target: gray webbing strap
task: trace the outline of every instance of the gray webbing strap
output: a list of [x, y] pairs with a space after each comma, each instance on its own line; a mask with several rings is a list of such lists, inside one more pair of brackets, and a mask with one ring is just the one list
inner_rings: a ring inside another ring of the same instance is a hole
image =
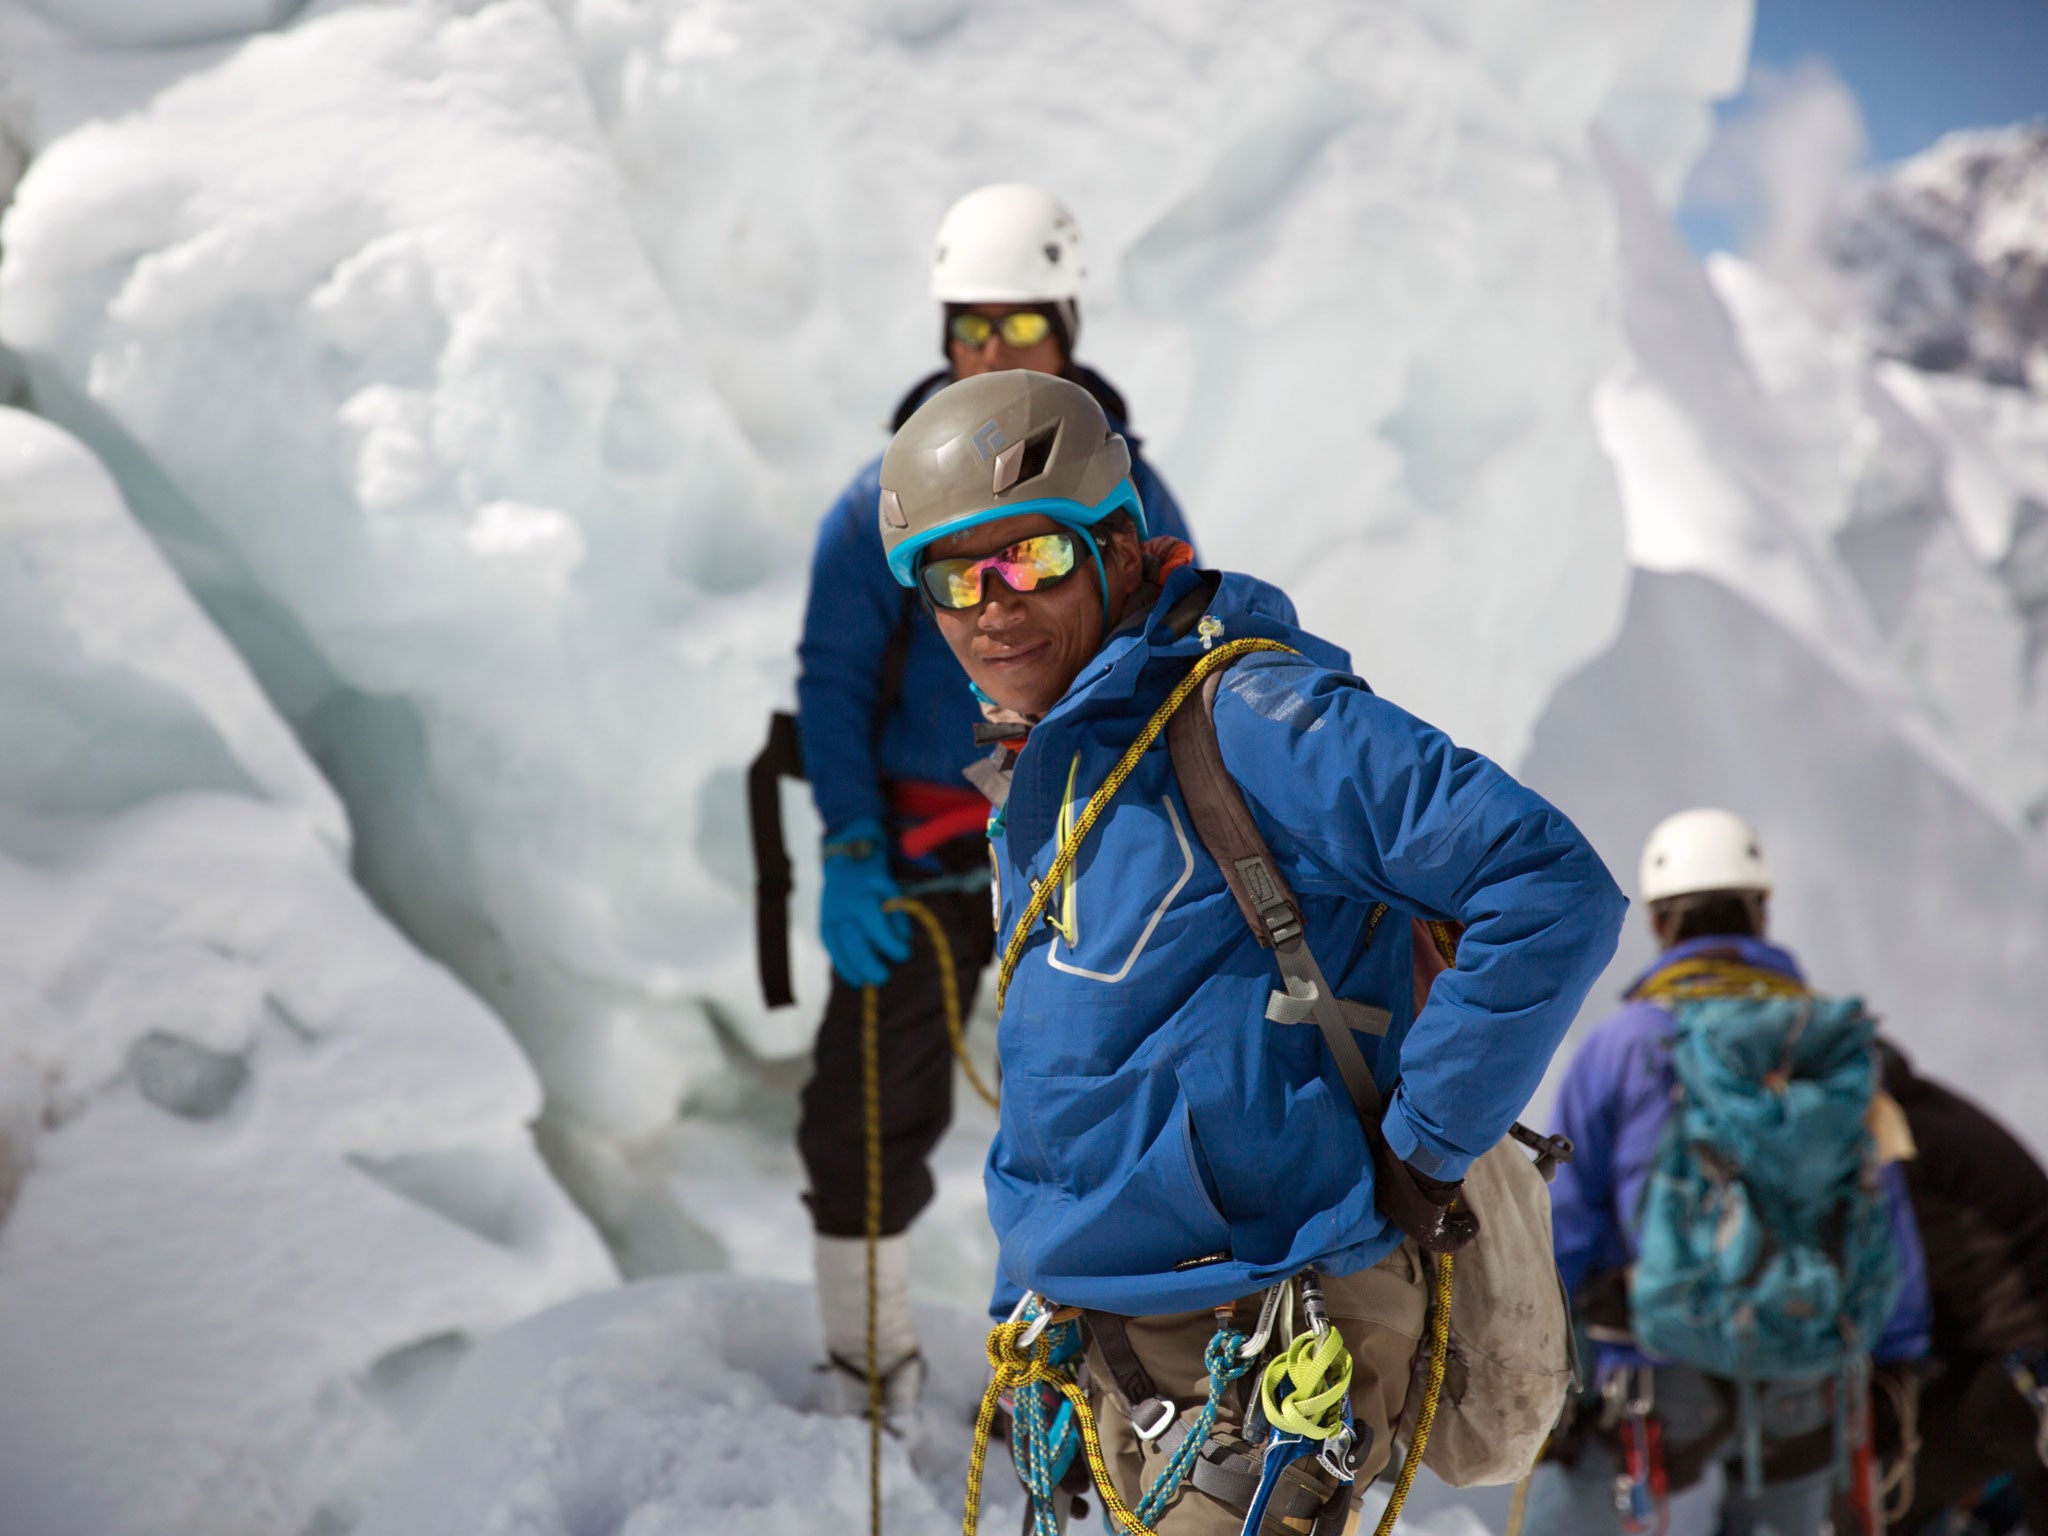
[[1167, 738], [1173, 767], [1198, 835], [1219, 866], [1243, 916], [1261, 945], [1273, 949], [1286, 989], [1270, 994], [1265, 1017], [1279, 1024], [1314, 1023], [1321, 1032], [1368, 1136], [1376, 1132], [1384, 1104], [1352, 1030], [1384, 1036], [1392, 1017], [1387, 1011], [1335, 997], [1306, 943], [1299, 905], [1276, 863], [1223, 759], [1213, 718], [1221, 671], [1206, 677], [1196, 699], [1191, 699], [1168, 721]]
[[[1299, 934], [1299, 921], [1293, 941], [1275, 944], [1275, 956], [1287, 985], [1287, 993], [1274, 993], [1268, 1004], [1267, 1017], [1272, 1018], [1276, 1008], [1306, 1007], [1307, 1021], [1316, 1024], [1337, 1066], [1367, 1135], [1375, 1134], [1385, 1109], [1381, 1095], [1351, 1030], [1364, 1027], [1377, 1036], [1385, 1033], [1391, 1017], [1387, 1011], [1335, 998], [1310, 950]], [[1351, 1019], [1364, 1016], [1370, 1024], [1354, 1024]]]

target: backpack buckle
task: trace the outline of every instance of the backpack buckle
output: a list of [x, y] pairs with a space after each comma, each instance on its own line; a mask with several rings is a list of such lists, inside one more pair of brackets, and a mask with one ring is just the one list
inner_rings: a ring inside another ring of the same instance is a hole
[[1289, 903], [1282, 901], [1260, 909], [1260, 917], [1266, 927], [1270, 941], [1276, 948], [1290, 944], [1301, 937], [1304, 930], [1299, 912]]

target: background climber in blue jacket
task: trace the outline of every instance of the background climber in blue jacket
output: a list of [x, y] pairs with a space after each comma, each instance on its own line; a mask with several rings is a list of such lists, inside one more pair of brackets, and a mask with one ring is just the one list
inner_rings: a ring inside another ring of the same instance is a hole
[[[1770, 873], [1754, 829], [1725, 809], [1700, 808], [1666, 818], [1645, 842], [1639, 891], [1663, 951], [1629, 989], [1627, 1005], [1590, 1031], [1559, 1089], [1557, 1128], [1577, 1150], [1552, 1187], [1554, 1235], [1559, 1268], [1579, 1315], [1599, 1343], [1598, 1381], [1607, 1392], [1584, 1403], [1530, 1488], [1525, 1536], [1578, 1536], [1623, 1530], [1615, 1480], [1626, 1473], [1618, 1426], [1628, 1397], [1646, 1401], [1659, 1431], [1663, 1486], [1673, 1494], [1697, 1482], [1709, 1466], [1738, 1457], [1733, 1389], [1683, 1364], [1655, 1364], [1630, 1346], [1626, 1271], [1636, 1259], [1638, 1216], [1674, 1107], [1669, 980], [1694, 988], [1720, 977], [1739, 990], [1763, 977], [1805, 984], [1794, 956], [1766, 939]], [[1764, 1393], [1762, 1496], [1746, 1493], [1739, 1472], [1728, 1476], [1722, 1530], [1736, 1536], [1764, 1528], [1788, 1536], [1816, 1536], [1827, 1527], [1836, 1474], [1832, 1380], [1773, 1383]], [[1881, 1171], [1902, 1278], [1898, 1302], [1870, 1353], [1878, 1362], [1907, 1362], [1927, 1354], [1931, 1317], [1922, 1252], [1901, 1167], [1889, 1160]], [[1881, 1097], [1872, 1119], [1882, 1133], [1896, 1108]], [[1880, 1133], [1879, 1155], [1904, 1150], [1897, 1138]]]
[[[1495, 766], [1369, 690], [1340, 649], [1300, 629], [1287, 597], [1253, 577], [1196, 572], [1173, 540], [1151, 539], [1120, 438], [1086, 394], [1059, 380], [1008, 374], [957, 382], [914, 413], [884, 455], [879, 523], [896, 579], [920, 594], [1006, 737], [993, 764], [999, 935], [1010, 936], [1080, 809], [1206, 648], [1217, 641], [1266, 636], [1298, 654], [1255, 653], [1224, 674], [1213, 717], [1224, 762], [1300, 903], [1308, 942], [1336, 997], [1387, 1010], [1383, 1035], [1355, 1035], [1386, 1103], [1380, 1165], [1319, 1031], [1268, 1022], [1278, 975], [1201, 843], [1164, 748], [1141, 754], [1021, 946], [999, 1019], [1002, 1115], [985, 1174], [1005, 1296], [1022, 1288], [1129, 1324], [1118, 1331], [1189, 1435], [1206, 1340], [1263, 1288], [1316, 1266], [1350, 1354], [1361, 1487], [1386, 1463], [1427, 1309], [1418, 1244], [1447, 1249], [1470, 1236], [1470, 1219], [1451, 1206], [1468, 1165], [1502, 1140], [1613, 948], [1625, 903], [1596, 854], [1564, 816]], [[1246, 1512], [1197, 1480], [1174, 1489], [1153, 1528], [1171, 1534], [1238, 1530]], [[1103, 1398], [1126, 1500], [1167, 1460], [1163, 1436], [1137, 1436], [1129, 1403]], [[1457, 957], [1417, 1009], [1411, 917], [1465, 923]], [[1224, 1399], [1202, 1445], [1225, 1444], [1241, 1424], [1242, 1398]]]
[[[834, 971], [798, 1132], [816, 1238], [816, 1269], [835, 1404], [848, 1411], [867, 1402], [864, 1137], [859, 1049], [862, 987], [880, 987], [883, 1171], [877, 1364], [885, 1376], [890, 1418], [899, 1422], [918, 1397], [923, 1373], [910, 1308], [907, 1228], [934, 1194], [927, 1159], [951, 1120], [953, 1073], [937, 959], [905, 915], [882, 910], [899, 893], [919, 898], [944, 925], [965, 1006], [989, 957], [987, 799], [962, 775], [983, 753], [973, 739], [980, 715], [960, 667], [920, 604], [890, 576], [876, 524], [879, 457], [855, 475], [819, 527], [799, 657], [798, 726], [803, 762], [824, 828], [822, 934]], [[966, 194], [948, 213], [937, 235], [931, 294], [941, 302], [945, 367], [914, 384], [896, 410], [892, 431], [929, 395], [954, 379], [1010, 369], [1064, 375], [1089, 391], [1124, 432], [1125, 403], [1107, 380], [1074, 360], [1085, 253], [1072, 217], [1050, 194], [1031, 186], [1000, 183]], [[1152, 468], [1136, 459], [1130, 474], [1159, 532], [1187, 537], [1178, 507]]]

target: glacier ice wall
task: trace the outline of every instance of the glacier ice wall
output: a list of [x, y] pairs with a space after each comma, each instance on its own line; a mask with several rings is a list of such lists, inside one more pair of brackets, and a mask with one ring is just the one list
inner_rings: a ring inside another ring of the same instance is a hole
[[1588, 140], [1596, 127], [1655, 185], [1673, 184], [1742, 65], [1748, 6], [1615, 0], [1541, 12], [1496, 0], [1375, 6], [1122, 5], [1032, 9], [912, 0], [854, 6], [500, 0], [486, 5], [321, 6], [290, 29], [186, 61], [115, 115], [88, 118], [139, 65], [76, 51], [0, 7], [0, 28], [34, 43], [41, 96], [15, 82], [13, 118], [40, 152], [7, 218], [0, 335], [28, 359], [40, 406], [92, 441], [352, 808], [359, 878], [511, 1021], [550, 1088], [550, 1146], [621, 1240], [668, 1222], [649, 1263], [711, 1261], [717, 1245], [658, 1192], [622, 1193], [678, 1104], [716, 1099], [731, 1071], [707, 1013], [771, 1058], [802, 1050], [809, 1010], [768, 1017], [752, 999], [737, 788], [767, 708], [785, 697], [810, 527], [938, 340], [922, 277], [929, 233], [946, 201], [978, 180], [1027, 175], [1057, 186], [1082, 217], [1093, 255], [1083, 352], [1120, 380], [1211, 556], [1289, 584], [1309, 621], [1351, 646], [1375, 684], [1497, 755], [1518, 756], [1555, 684], [1612, 640], [1628, 588], [1620, 503], [1585, 403], [1612, 361], [1613, 208]]
[[160, 1528], [249, 1536], [346, 1526], [416, 1425], [421, 1406], [476, 1334], [613, 1278], [600, 1241], [546, 1174], [526, 1128], [540, 1106], [535, 1077], [487, 1010], [397, 934], [348, 879], [346, 826], [332, 794], [85, 449], [47, 422], [0, 407], [0, 1376], [0, 1487], [7, 1529], [66, 1536]]
[[[1620, 637], [1551, 698], [1523, 767], [1533, 783], [1570, 810], [1625, 879], [1650, 828], [1673, 809], [1698, 802], [1735, 805], [1759, 825], [1780, 881], [1772, 923], [1825, 990], [1861, 994], [1928, 1073], [1963, 1086], [2044, 1152], [2048, 1139], [2036, 1107], [2048, 1073], [2034, 1000], [2048, 988], [2048, 846], [2039, 834], [2048, 738], [2037, 601], [2030, 601], [2029, 497], [2040, 494], [2048, 425], [2040, 398], [1966, 377], [1937, 377], [1876, 357], [1855, 333], [1822, 325], [1736, 258], [1715, 258], [1704, 271], [1676, 235], [1634, 166], [1603, 154], [1613, 186], [1620, 254], [1615, 296], [1626, 351], [1595, 397], [1594, 414], [1622, 489], [1634, 579]], [[1638, 919], [1594, 1001], [1611, 1000], [1650, 957], [1648, 928]]]

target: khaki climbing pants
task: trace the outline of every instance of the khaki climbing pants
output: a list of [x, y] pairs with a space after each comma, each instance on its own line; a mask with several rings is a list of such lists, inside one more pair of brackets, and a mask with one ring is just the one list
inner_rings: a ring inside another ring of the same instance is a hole
[[[1428, 1297], [1426, 1270], [1414, 1242], [1406, 1240], [1376, 1266], [1352, 1275], [1322, 1277], [1326, 1305], [1353, 1358], [1351, 1406], [1363, 1454], [1354, 1485], [1354, 1499], [1388, 1465], [1392, 1425], [1398, 1425], [1409, 1392], [1413, 1362], [1424, 1336]], [[1181, 1410], [1174, 1426], [1147, 1445], [1138, 1439], [1107, 1366], [1093, 1342], [1089, 1345], [1089, 1392], [1101, 1432], [1105, 1458], [1119, 1496], [1133, 1508], [1159, 1472], [1184, 1430], [1206, 1401], [1208, 1384], [1203, 1355], [1216, 1328], [1215, 1313], [1207, 1311], [1128, 1319], [1129, 1342], [1158, 1391]], [[1184, 1482], [1153, 1527], [1162, 1536], [1238, 1536], [1245, 1513]], [[1256, 1373], [1249, 1373], [1223, 1397], [1213, 1433], [1227, 1440], [1240, 1434], [1245, 1408], [1257, 1390]], [[1238, 1300], [1232, 1326], [1248, 1334], [1255, 1329], [1262, 1295]], [[1306, 1520], [1278, 1520], [1269, 1512], [1265, 1531], [1308, 1530]], [[1296, 1302], [1296, 1327], [1303, 1327]]]

